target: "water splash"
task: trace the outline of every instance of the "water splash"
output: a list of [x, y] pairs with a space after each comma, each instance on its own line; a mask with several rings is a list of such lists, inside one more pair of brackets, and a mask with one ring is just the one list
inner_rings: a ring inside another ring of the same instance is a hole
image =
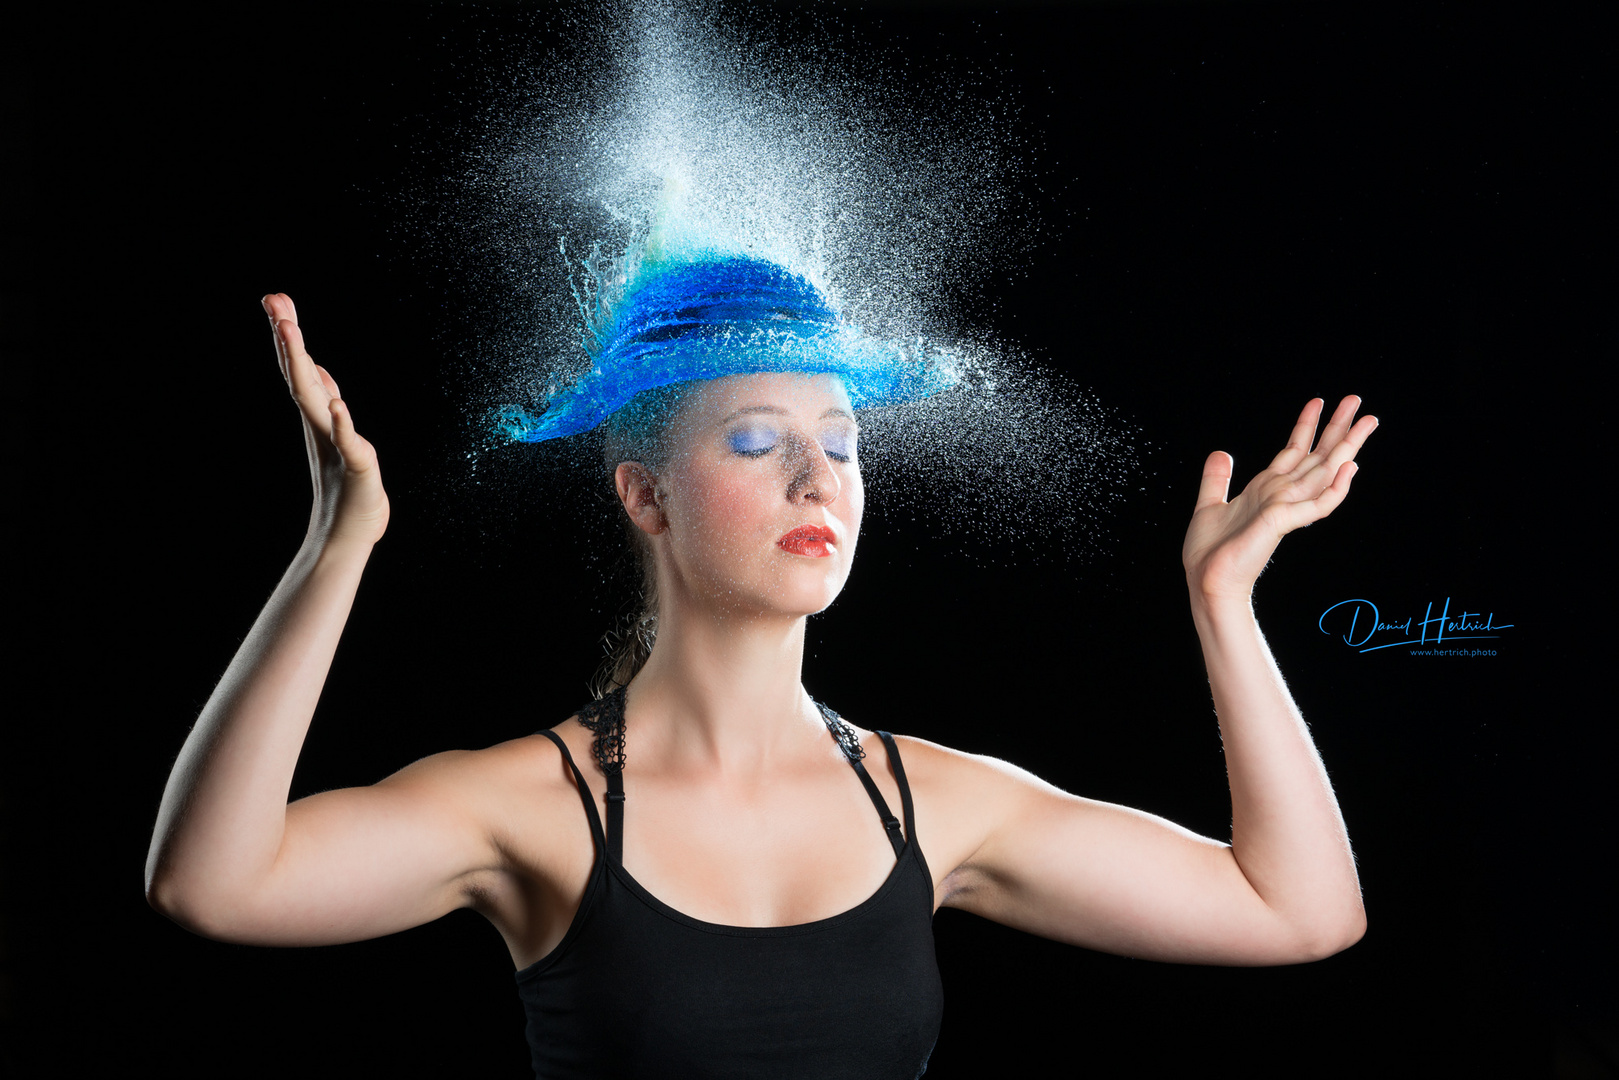
[[[862, 446], [876, 521], [912, 516], [954, 534], [1000, 541], [1078, 527], [1094, 533], [1134, 463], [1130, 430], [1090, 396], [1030, 358], [976, 330], [995, 272], [1050, 236], [1026, 191], [1030, 154], [1016, 133], [1017, 102], [979, 73], [927, 76], [895, 49], [853, 38], [828, 7], [807, 13], [735, 11], [721, 3], [682, 7], [655, 1], [595, 5], [568, 27], [563, 48], [548, 53], [496, 97], [481, 119], [478, 145], [459, 180], [452, 226], [439, 235], [483, 304], [475, 377], [464, 381], [472, 468], [498, 473], [506, 490], [583, 475], [593, 484], [600, 469], [597, 447], [580, 437], [518, 451], [482, 434], [492, 407], [518, 401], [534, 411], [591, 368], [588, 336], [643, 261], [721, 253], [770, 260], [811, 282], [849, 322], [877, 338], [943, 341], [968, 372], [960, 387], [925, 402], [864, 412]], [[943, 518], [935, 496], [943, 484], [953, 493]]]
[[710, 380], [732, 375], [782, 372], [835, 374], [841, 378], [854, 409], [898, 405], [946, 391], [961, 380], [957, 358], [930, 348], [923, 342], [887, 342], [870, 338], [842, 320], [815, 286], [774, 263], [744, 255], [704, 252], [700, 255], [654, 259], [643, 253], [633, 274], [611, 291], [602, 288], [574, 293], [585, 321], [585, 349], [593, 360], [590, 370], [568, 386], [549, 394], [542, 414], [512, 404], [499, 408], [492, 423], [514, 441], [537, 442], [589, 432], [641, 393], [674, 384]]

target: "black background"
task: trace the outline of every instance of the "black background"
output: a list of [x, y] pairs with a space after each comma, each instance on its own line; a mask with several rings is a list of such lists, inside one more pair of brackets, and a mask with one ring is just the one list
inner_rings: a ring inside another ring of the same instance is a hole
[[[845, 597], [812, 625], [806, 685], [856, 720], [1011, 759], [1068, 789], [1145, 808], [1216, 836], [1230, 826], [1220, 749], [1177, 561], [1203, 455], [1227, 448], [1243, 480], [1274, 454], [1304, 399], [1358, 392], [1382, 423], [1339, 515], [1286, 541], [1257, 590], [1258, 613], [1331, 770], [1359, 857], [1371, 929], [1350, 952], [1304, 968], [1232, 970], [1149, 964], [1046, 943], [946, 910], [935, 921], [948, 1010], [930, 1077], [1017, 1071], [1164, 1076], [1232, 1061], [1252, 1075], [1616, 1075], [1609, 705], [1597, 695], [1610, 575], [1597, 529], [1612, 488], [1604, 377], [1614, 358], [1615, 28], [1608, 5], [1418, 3], [1311, 5], [882, 6], [841, 12], [861, 33], [926, 65], [996, 66], [1062, 167], [1043, 177], [1068, 246], [1039, 248], [989, 290], [988, 327], [1060, 368], [1143, 431], [1142, 464], [1097, 544], [1059, 537], [1007, 554], [874, 519]], [[336, 373], [385, 466], [395, 518], [369, 569], [299, 770], [295, 793], [374, 780], [433, 750], [485, 745], [551, 724], [579, 702], [613, 600], [541, 493], [509, 507], [443, 483], [461, 433], [453, 385], [454, 283], [412, 254], [384, 194], [445, 165], [483, 72], [545, 45], [540, 19], [526, 8], [379, 4], [171, 14], [67, 9], [6, 45], [6, 315], [13, 687], [5, 796], [5, 1008], [14, 1059], [68, 1072], [150, 1068], [172, 1075], [381, 1074], [414, 1066], [461, 1075], [525, 1075], [521, 1014], [499, 936], [470, 912], [385, 940], [328, 949], [263, 951], [198, 940], [145, 908], [140, 873], [164, 775], [197, 711], [300, 540], [308, 497], [295, 418], [279, 387], [258, 296], [281, 289], [297, 298], [312, 350]], [[1488, 659], [1357, 653], [1315, 628], [1324, 607], [1354, 595], [1410, 612], [1446, 599], [1514, 624]]]

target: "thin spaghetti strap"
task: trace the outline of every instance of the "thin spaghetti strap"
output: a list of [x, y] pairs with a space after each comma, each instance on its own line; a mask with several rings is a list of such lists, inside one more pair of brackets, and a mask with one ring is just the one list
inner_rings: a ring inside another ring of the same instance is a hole
[[561, 737], [552, 730], [541, 730], [538, 734], [545, 736], [557, 746], [564, 760], [574, 774], [576, 782], [598, 850], [606, 852], [607, 848], [602, 826], [595, 804], [594, 796]]
[[912, 797], [900, 755], [894, 737], [886, 731], [876, 732], [882, 740], [890, 760], [901, 795], [905, 834], [909, 838], [914, 838], [914, 811]]
[[580, 723], [593, 733], [592, 753], [607, 779], [607, 791], [605, 795], [606, 819], [606, 850], [612, 862], [622, 865], [623, 826], [625, 796], [622, 774], [625, 763], [625, 705], [628, 686], [620, 686], [616, 690], [581, 707], [577, 714]]
[[[857, 759], [848, 759], [878, 811], [880, 819], [896, 856], [902, 855], [905, 841], [900, 832], [900, 821], [894, 817], [883, 796], [861, 761]], [[904, 836], [910, 836], [910, 830], [907, 825]]]
[[605, 795], [605, 802], [607, 813], [607, 848], [610, 858], [615, 864], [622, 865], [624, 804], [625, 798], [623, 787], [622, 769], [607, 773], [608, 790]]
[[865, 753], [854, 730], [834, 711], [820, 702], [815, 702], [827, 727], [861, 782], [878, 812], [880, 820], [897, 858], [902, 855], [906, 839], [911, 835], [908, 823], [902, 837], [900, 830], [900, 821], [894, 817], [885, 799], [862, 763]]

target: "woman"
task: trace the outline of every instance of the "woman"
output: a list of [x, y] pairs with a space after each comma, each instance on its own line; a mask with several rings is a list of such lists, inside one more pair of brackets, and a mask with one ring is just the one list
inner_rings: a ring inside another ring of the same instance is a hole
[[[1065, 942], [1145, 958], [1192, 963], [1277, 964], [1316, 960], [1354, 944], [1366, 925], [1348, 839], [1325, 771], [1254, 622], [1249, 591], [1283, 534], [1328, 515], [1348, 493], [1357, 450], [1376, 425], [1346, 397], [1311, 448], [1323, 403], [1309, 402], [1279, 456], [1233, 500], [1229, 455], [1210, 455], [1182, 555], [1226, 753], [1234, 814], [1230, 845], [1204, 838], [1147, 814], [1066, 794], [1007, 764], [852, 726], [808, 697], [800, 681], [806, 617], [830, 605], [847, 579], [864, 509], [854, 407], [937, 391], [933, 368], [889, 366], [873, 351], [839, 359], [829, 305], [801, 279], [757, 263], [753, 293], [716, 302], [686, 279], [664, 278], [663, 318], [635, 322], [626, 304], [593, 371], [513, 433], [567, 434], [607, 419], [613, 485], [648, 566], [656, 623], [649, 653], [621, 657], [612, 693], [552, 730], [480, 751], [436, 754], [374, 785], [286, 801], [297, 757], [364, 566], [390, 515], [374, 449], [358, 433], [335, 381], [307, 355], [290, 298], [265, 297], [282, 372], [302, 414], [315, 495], [306, 541], [190, 733], [165, 791], [147, 867], [149, 901], [183, 926], [216, 939], [271, 945], [313, 945], [375, 938], [473, 906], [502, 932], [517, 968], [537, 1075], [914, 1076], [925, 1070], [942, 1009], [930, 916], [944, 904]], [[683, 361], [667, 342], [691, 344]]]

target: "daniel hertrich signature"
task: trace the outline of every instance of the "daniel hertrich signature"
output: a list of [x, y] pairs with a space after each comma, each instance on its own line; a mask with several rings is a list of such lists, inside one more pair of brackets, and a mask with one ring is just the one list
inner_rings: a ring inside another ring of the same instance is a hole
[[[1451, 599], [1447, 597], [1439, 614], [1433, 612], [1434, 603], [1429, 601], [1422, 621], [1409, 616], [1402, 621], [1383, 620], [1375, 603], [1366, 599], [1351, 599], [1338, 602], [1325, 610], [1317, 623], [1322, 633], [1333, 634], [1335, 629], [1328, 629], [1329, 618], [1335, 627], [1348, 622], [1341, 640], [1361, 653], [1402, 646], [1438, 645], [1443, 642], [1499, 638], [1499, 630], [1510, 628], [1515, 624], [1495, 624], [1493, 613], [1477, 613], [1465, 610], [1459, 615], [1450, 614]], [[1372, 644], [1373, 635], [1386, 631], [1401, 634], [1402, 640]], [[1414, 629], [1419, 636], [1409, 637]]]

